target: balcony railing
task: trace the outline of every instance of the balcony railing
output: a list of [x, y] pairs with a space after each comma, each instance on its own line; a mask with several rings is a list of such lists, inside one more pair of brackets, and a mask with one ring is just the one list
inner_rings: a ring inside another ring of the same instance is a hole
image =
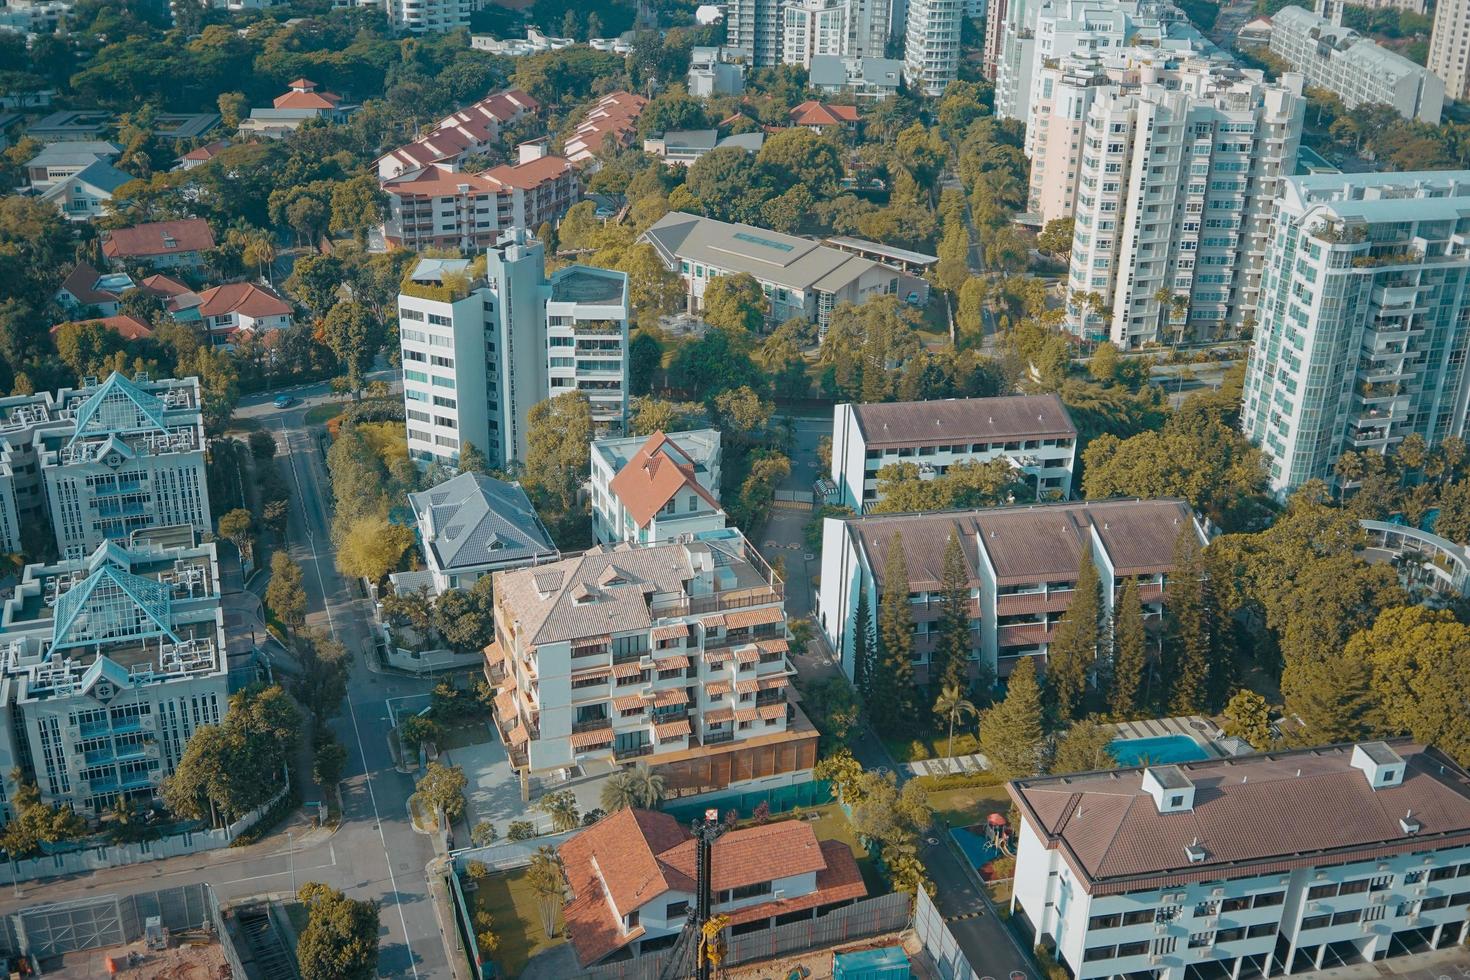
[[735, 735], [735, 731], [732, 729], [726, 729], [708, 732], [702, 738], [703, 745], [711, 745], [734, 741]]
[[644, 756], [652, 754], [654, 747], [652, 743], [646, 743], [641, 745], [616, 748], [614, 750], [614, 758], [620, 761]]
[[609, 729], [612, 727], [612, 719], [604, 716], [603, 718], [591, 719], [573, 723], [571, 730], [573, 734]]

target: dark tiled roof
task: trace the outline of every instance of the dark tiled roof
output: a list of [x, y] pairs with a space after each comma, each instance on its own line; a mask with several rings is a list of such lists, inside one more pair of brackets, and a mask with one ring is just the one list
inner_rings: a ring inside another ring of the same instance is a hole
[[1076, 437], [1077, 431], [1065, 406], [1056, 394], [907, 402], [852, 405], [869, 449], [891, 446], [985, 442], [1005, 440]]
[[475, 473], [463, 473], [426, 491], [409, 495], [410, 503], [422, 526], [427, 517], [433, 524], [433, 535], [429, 542], [439, 560], [440, 567], [449, 570], [535, 559], [555, 559], [559, 553], [524, 490], [518, 485]]

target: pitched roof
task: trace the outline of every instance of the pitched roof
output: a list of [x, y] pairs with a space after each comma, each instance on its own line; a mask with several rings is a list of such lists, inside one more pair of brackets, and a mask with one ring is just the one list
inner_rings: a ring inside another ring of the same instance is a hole
[[270, 316], [287, 315], [291, 313], [291, 306], [269, 289], [247, 282], [239, 282], [213, 287], [201, 293], [200, 314], [209, 317], [235, 313], [256, 319]]
[[103, 288], [99, 289], [98, 284], [102, 276], [96, 268], [84, 261], [79, 261], [63, 282], [60, 290], [72, 295], [82, 306], [118, 302], [121, 298], [119, 293]]
[[437, 166], [428, 166], [408, 171], [382, 182], [382, 188], [386, 193], [397, 196], [432, 197], [452, 197], [467, 193], [496, 194], [508, 188], [531, 190], [572, 171], [570, 161], [558, 156], [547, 156], [538, 159], [516, 164], [503, 164], [477, 174], [450, 170]]
[[1066, 407], [1055, 393], [909, 402], [858, 404], [850, 406], [870, 448], [1051, 438], [1076, 438], [1077, 430]]
[[609, 488], [633, 518], [637, 527], [642, 528], [677, 494], [687, 487], [717, 510], [721, 505], [698, 481], [695, 471], [695, 459], [661, 431], [651, 435], [608, 484]]
[[[639, 928], [624, 934], [614, 910], [625, 915], [670, 892], [691, 895], [695, 889], [696, 845], [689, 833], [674, 819], [663, 813], [627, 809], [616, 812], [564, 842], [559, 849], [573, 898], [563, 909], [569, 935], [581, 965], [590, 965], [643, 933]], [[712, 886], [716, 891], [815, 873], [814, 891], [732, 911], [731, 925], [822, 905], [861, 898], [867, 893], [851, 850], [840, 841], [819, 842], [810, 824], [796, 819], [730, 831], [715, 841], [712, 850]]]
[[[152, 328], [143, 320], [135, 316], [127, 314], [121, 314], [84, 322], [94, 322], [99, 323], [105, 328], [118, 334], [127, 340], [135, 340], [152, 335]], [[51, 327], [50, 331], [53, 335], [58, 332], [63, 324], [59, 323]]]
[[103, 254], [110, 258], [148, 257], [194, 251], [202, 251], [214, 248], [215, 240], [207, 221], [200, 217], [179, 220], [147, 223], [105, 232], [102, 247]]
[[192, 291], [185, 283], [161, 273], [156, 273], [144, 278], [139, 284], [139, 288], [165, 298], [172, 298]]
[[509, 483], [476, 473], [462, 473], [428, 490], [408, 495], [426, 547], [432, 548], [442, 569], [450, 570], [483, 565], [558, 558], [560, 554], [522, 487], [515, 483]]
[[273, 106], [277, 109], [310, 109], [329, 110], [336, 109], [341, 101], [341, 97], [334, 93], [317, 90], [317, 84], [304, 78], [299, 78], [289, 84], [290, 91], [273, 99]]
[[66, 187], [73, 183], [85, 184], [110, 197], [120, 187], [137, 178], [114, 167], [103, 159], [98, 159], [76, 174], [59, 181], [43, 195], [44, 199], [52, 200], [65, 195]]
[[795, 126], [816, 126], [839, 125], [858, 122], [859, 115], [855, 106], [839, 105], [831, 105], [815, 100], [808, 100], [790, 110], [789, 117]]
[[226, 139], [221, 139], [191, 150], [179, 157], [180, 160], [205, 162], [212, 159], [222, 151], [230, 146], [231, 142]]
[[85, 164], [98, 159], [113, 159], [121, 153], [121, 148], [113, 143], [105, 141], [70, 140], [51, 143], [44, 146], [38, 154], [25, 163], [28, 168], [47, 166]]
[[637, 121], [648, 101], [644, 96], [620, 90], [604, 96], [589, 110], [566, 143], [566, 149], [570, 157], [577, 159], [599, 152], [610, 136], [620, 143], [636, 128]]
[[[1152, 796], [1143, 788], [1144, 767], [1019, 781], [1007, 787], [1023, 815], [1048, 848], [1058, 848], [1090, 893], [1106, 893], [1187, 881], [1251, 875], [1320, 863], [1326, 855], [1343, 854], [1358, 860], [1446, 845], [1441, 840], [1470, 841], [1470, 777], [1439, 750], [1405, 739], [1389, 742], [1407, 764], [1401, 785], [1373, 787], [1364, 772], [1351, 765], [1353, 746], [1345, 745], [1180, 764], [1177, 768], [1194, 786], [1193, 808], [1160, 814]], [[1399, 822], [1407, 812], [1421, 825], [1418, 832], [1409, 836]], [[1206, 852], [1203, 861], [1191, 861], [1184, 848], [1195, 841]]]

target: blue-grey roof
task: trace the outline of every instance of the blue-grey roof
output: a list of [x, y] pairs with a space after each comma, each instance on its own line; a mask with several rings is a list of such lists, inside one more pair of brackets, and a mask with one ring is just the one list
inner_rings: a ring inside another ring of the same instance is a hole
[[27, 162], [27, 167], [75, 164], [83, 164], [96, 159], [116, 158], [122, 151], [116, 144], [105, 141], [75, 140], [47, 144], [37, 155]]
[[433, 549], [441, 569], [450, 570], [559, 558], [559, 553], [524, 490], [517, 485], [475, 473], [463, 473], [423, 492], [408, 495], [426, 547]]
[[90, 185], [110, 195], [123, 185], [136, 179], [133, 175], [119, 170], [106, 161], [98, 159], [70, 179]]

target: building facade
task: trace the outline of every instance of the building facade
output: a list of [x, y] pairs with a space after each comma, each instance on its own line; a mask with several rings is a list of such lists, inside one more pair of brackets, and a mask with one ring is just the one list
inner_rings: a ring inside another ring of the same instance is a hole
[[[1461, 101], [1470, 95], [1470, 53], [1466, 52], [1470, 44], [1470, 4], [1462, 0], [1445, 0], [1436, 4], [1427, 62], [1428, 69], [1445, 84], [1445, 96]], [[1423, 13], [1422, 5], [1416, 12]]]
[[961, 28], [965, 12], [965, 0], [911, 0], [907, 10], [904, 37], [904, 80], [909, 88], [926, 96], [937, 97], [942, 95], [948, 84], [957, 78], [959, 65]]
[[780, 63], [783, 48], [782, 35], [783, 16], [781, 0], [733, 0], [726, 6], [725, 19], [728, 46], [751, 52], [752, 67], [770, 67]]
[[[1007, 788], [1020, 813], [1011, 916], [1037, 943], [1050, 947], [1078, 980], [1145, 975], [1164, 980], [1204, 975], [1258, 978], [1381, 959], [1411, 950], [1449, 946], [1464, 941], [1470, 896], [1470, 777], [1445, 754], [1406, 739], [1017, 781]], [[1261, 832], [1260, 819], [1269, 815], [1271, 831]]]
[[790, 784], [814, 764], [816, 732], [788, 694], [795, 670], [789, 660], [783, 583], [738, 531], [730, 527], [672, 544], [595, 549], [561, 562], [497, 575], [494, 580], [496, 640], [486, 651], [486, 676], [497, 690], [494, 719], [521, 778], [590, 763], [645, 764], [664, 776], [668, 791], [679, 794], [737, 786]]
[[794, 0], [783, 5], [782, 63], [810, 69], [814, 56], [840, 56], [848, 49], [850, 0]]
[[399, 296], [400, 337], [409, 451], [415, 462], [457, 464], [463, 442], [473, 443], [497, 469], [526, 456], [526, 417], [534, 404], [568, 391], [580, 391], [588, 397], [598, 429], [620, 431], [628, 409], [626, 379], [629, 305], [626, 274], [581, 266], [565, 267], [546, 277], [543, 246], [525, 229], [513, 229], [485, 253], [485, 265], [464, 260], [421, 260]]
[[803, 317], [824, 331], [833, 310], [844, 301], [859, 304], [872, 297], [898, 293], [900, 273], [893, 268], [805, 239], [743, 224], [729, 223], [682, 212], [670, 212], [645, 231], [640, 240], [650, 243], [667, 268], [685, 281], [687, 307], [693, 312], [702, 308], [704, 291], [710, 281], [722, 275], [749, 273], [760, 283], [770, 303], [768, 320], [776, 325], [794, 317]]
[[1470, 219], [1459, 217], [1459, 210], [1470, 205], [1470, 171], [1306, 176], [1286, 180], [1275, 214], [1273, 237], [1263, 280], [1261, 312], [1250, 355], [1241, 418], [1242, 431], [1268, 456], [1271, 488], [1282, 494], [1310, 479], [1333, 479], [1333, 466], [1344, 451], [1390, 453], [1410, 432], [1420, 434], [1432, 448], [1447, 438], [1463, 436], [1470, 393], [1464, 365], [1470, 343]]
[[1209, 63], [1192, 63], [1160, 75], [1145, 72], [1138, 88], [1105, 88], [1093, 98], [1085, 124], [1069, 278], [1068, 326], [1082, 337], [1108, 339], [1123, 349], [1154, 343], [1217, 339], [1240, 334], [1255, 318], [1272, 204], [1282, 180], [1295, 169], [1305, 103], [1301, 76], [1289, 73], [1270, 84], [1256, 70], [1221, 71]]
[[594, 539], [600, 544], [643, 544], [675, 542], [683, 536], [725, 528], [727, 518], [719, 502], [721, 469], [720, 434], [715, 428], [665, 434], [659, 431], [647, 437], [610, 437], [593, 441], [591, 449], [591, 498]]
[[914, 669], [917, 682], [926, 684], [943, 612], [943, 556], [951, 536], [958, 537], [965, 556], [971, 618], [970, 676], [1007, 678], [1020, 658], [1035, 657], [1043, 665], [1057, 624], [1072, 601], [1084, 549], [1088, 547], [1100, 578], [1105, 622], [1126, 577], [1137, 581], [1146, 621], [1155, 623], [1161, 615], [1166, 581], [1180, 534], [1192, 535], [1202, 544], [1205, 535], [1185, 503], [1177, 500], [1113, 500], [1073, 504], [1061, 503], [984, 509], [825, 519], [823, 528], [822, 571], [818, 600], [818, 624], [851, 680], [860, 591], [866, 592], [870, 630], [875, 633], [886, 555], [895, 541], [901, 542], [909, 570], [911, 610], [915, 623]]
[[34, 779], [45, 802], [70, 805], [81, 814], [99, 817], [119, 799], [146, 803], [158, 795], [160, 784], [178, 765], [189, 737], [202, 725], [218, 724], [228, 709], [228, 674], [220, 582], [214, 544], [199, 545], [186, 527], [145, 535], [128, 543], [104, 543], [86, 556], [25, 568], [21, 582], [0, 613], [0, 647], [5, 652], [0, 687], [0, 762], [4, 763], [6, 796], [14, 794], [13, 770]]
[[[1298, 6], [1287, 6], [1273, 15], [1269, 51], [1305, 75], [1309, 85], [1323, 88], [1337, 96], [1349, 110], [1363, 104], [1387, 104], [1405, 118], [1436, 125], [1440, 122], [1447, 83], [1428, 69], [1378, 45], [1354, 31]], [[1456, 53], [1463, 65], [1464, 54]], [[1436, 33], [1441, 18], [1436, 16]], [[1440, 63], [1450, 60], [1445, 54]], [[1435, 53], [1431, 42], [1431, 60]]]
[[1041, 498], [1069, 498], [1076, 453], [1077, 431], [1065, 406], [1055, 394], [895, 403], [843, 404], [834, 405], [830, 476], [838, 491], [837, 502], [861, 513], [881, 500], [876, 476], [883, 467], [908, 461], [918, 466], [922, 480], [940, 478], [952, 464], [1005, 459]]
[[459, 29], [468, 29], [473, 0], [386, 0], [386, 9], [391, 28], [396, 32], [418, 34], [446, 32]]

